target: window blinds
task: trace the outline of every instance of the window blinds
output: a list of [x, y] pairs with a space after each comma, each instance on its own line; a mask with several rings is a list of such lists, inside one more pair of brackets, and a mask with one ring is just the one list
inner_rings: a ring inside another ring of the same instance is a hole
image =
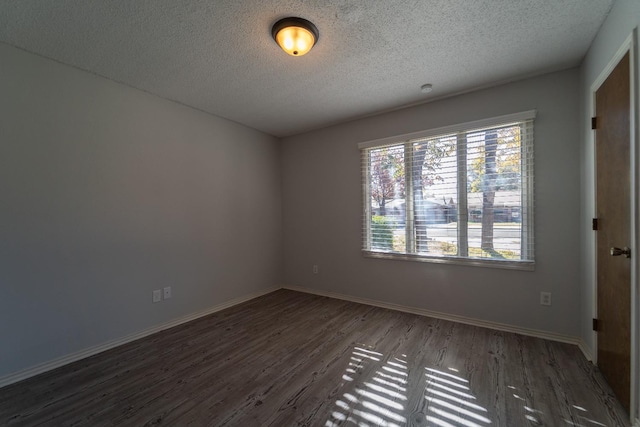
[[367, 255], [405, 258], [442, 262], [468, 262], [505, 267], [528, 268], [534, 261], [533, 216], [533, 138], [535, 111], [527, 112], [359, 144], [362, 155], [363, 196], [364, 200], [362, 249]]

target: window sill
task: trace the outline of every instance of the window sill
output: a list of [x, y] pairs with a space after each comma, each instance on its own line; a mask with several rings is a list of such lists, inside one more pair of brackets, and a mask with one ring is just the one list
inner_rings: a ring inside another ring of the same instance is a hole
[[416, 255], [388, 252], [362, 250], [363, 256], [370, 258], [411, 261], [434, 263], [479, 267], [531, 271], [535, 271], [535, 261], [524, 261], [504, 260], [473, 258], [467, 258], [440, 256]]

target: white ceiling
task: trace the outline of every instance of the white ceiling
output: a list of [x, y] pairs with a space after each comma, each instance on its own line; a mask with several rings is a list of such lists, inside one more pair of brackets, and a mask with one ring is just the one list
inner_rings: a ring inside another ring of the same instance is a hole
[[[0, 3], [0, 41], [246, 125], [277, 136], [286, 136], [360, 117], [532, 75], [578, 66], [614, 0], [117, 0], [5, 0]], [[270, 34], [271, 25], [284, 16], [299, 16], [314, 22], [320, 31], [319, 43], [304, 57], [290, 57], [278, 48]], [[435, 90], [426, 96], [419, 89], [423, 83], [432, 83]]]

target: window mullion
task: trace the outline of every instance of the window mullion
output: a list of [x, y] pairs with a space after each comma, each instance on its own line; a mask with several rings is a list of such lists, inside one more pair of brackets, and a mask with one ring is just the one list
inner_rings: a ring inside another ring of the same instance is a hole
[[532, 172], [531, 168], [533, 167], [530, 156], [530, 150], [532, 149], [530, 145], [531, 131], [526, 123], [520, 126], [520, 135], [521, 141], [520, 148], [521, 152], [520, 156], [521, 162], [521, 207], [520, 211], [521, 227], [521, 259], [526, 260], [531, 260], [534, 258], [532, 241], [533, 241], [533, 187]]
[[413, 208], [414, 200], [413, 166], [413, 145], [409, 142], [404, 145], [405, 173], [405, 217], [406, 249], [406, 253], [415, 253], [415, 243], [414, 210]]
[[458, 204], [457, 226], [458, 240], [458, 256], [463, 257], [468, 257], [468, 213], [467, 190], [467, 137], [465, 133], [458, 133], [456, 141], [457, 153], [457, 182]]

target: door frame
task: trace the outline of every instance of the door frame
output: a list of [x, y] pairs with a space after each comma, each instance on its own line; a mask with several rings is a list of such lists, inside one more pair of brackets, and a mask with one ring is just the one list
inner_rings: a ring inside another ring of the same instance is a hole
[[[632, 249], [631, 266], [631, 338], [631, 347], [630, 352], [631, 362], [630, 418], [632, 423], [638, 423], [640, 404], [640, 379], [638, 379], [640, 366], [640, 330], [638, 326], [640, 321], [640, 285], [638, 271], [640, 264], [640, 237], [638, 233], [640, 229], [640, 222], [637, 215], [640, 211], [640, 198], [638, 192], [640, 187], [638, 165], [640, 165], [638, 124], [640, 120], [637, 107], [638, 103], [637, 70], [636, 62], [637, 54], [637, 28], [634, 28], [603, 70], [590, 87], [589, 107], [590, 117], [595, 117], [595, 106], [596, 92], [627, 52], [629, 53], [630, 71], [630, 172], [631, 179], [630, 188], [630, 216], [631, 220], [630, 229], [630, 240], [629, 244]], [[593, 250], [590, 254], [590, 258], [592, 266], [591, 274], [592, 310], [592, 317], [597, 319], [597, 234], [593, 233], [591, 242]], [[597, 210], [597, 203], [596, 186], [597, 182], [595, 132], [589, 131], [587, 140], [590, 144], [592, 149], [589, 160], [591, 168], [594, 172], [590, 190], [593, 198], [592, 214], [595, 219]], [[592, 357], [593, 363], [597, 365], [597, 334], [594, 330], [593, 335], [594, 346]]]

